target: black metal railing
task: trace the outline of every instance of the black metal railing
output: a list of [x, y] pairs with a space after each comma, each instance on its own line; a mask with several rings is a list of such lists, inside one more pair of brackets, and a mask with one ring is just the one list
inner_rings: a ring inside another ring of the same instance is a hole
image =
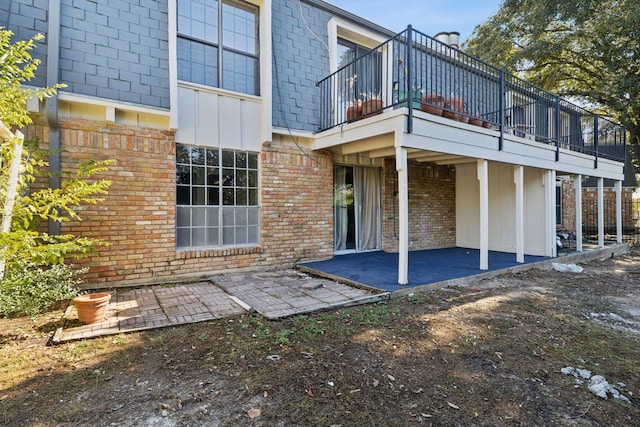
[[556, 161], [562, 148], [595, 156], [595, 168], [599, 157], [625, 161], [626, 129], [593, 113], [485, 62], [409, 27], [405, 30], [389, 39], [317, 83], [320, 90], [320, 131], [378, 114], [389, 108], [409, 107], [407, 131], [413, 132], [413, 109], [420, 109], [426, 112], [500, 131], [500, 150], [505, 133], [556, 146]]

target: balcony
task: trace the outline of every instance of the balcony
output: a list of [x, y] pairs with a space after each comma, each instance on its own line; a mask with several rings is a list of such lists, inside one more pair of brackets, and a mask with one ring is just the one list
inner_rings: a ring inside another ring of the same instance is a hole
[[[320, 125], [315, 148], [331, 149], [358, 141], [360, 149], [374, 155], [391, 154], [391, 148], [400, 145], [423, 152], [423, 159], [433, 158], [446, 163], [445, 157], [457, 161], [460, 157], [479, 158], [551, 169], [561, 172], [595, 175], [592, 170], [604, 167], [601, 175], [607, 178], [619, 178], [625, 159], [626, 132], [623, 127], [487, 63], [409, 27], [319, 82], [320, 94]], [[402, 120], [403, 142], [388, 140], [387, 152], [381, 150], [385, 143], [367, 146], [366, 140], [384, 135], [397, 128], [400, 116]], [[427, 138], [419, 143], [412, 135]], [[352, 147], [348, 152], [360, 150]]]

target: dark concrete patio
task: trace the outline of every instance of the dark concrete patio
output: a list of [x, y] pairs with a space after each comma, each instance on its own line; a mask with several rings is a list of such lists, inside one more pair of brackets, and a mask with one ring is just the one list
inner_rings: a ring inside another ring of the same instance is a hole
[[414, 251], [409, 252], [409, 285], [398, 285], [398, 254], [379, 251], [338, 255], [328, 260], [298, 264], [298, 268], [310, 273], [392, 292], [400, 291], [426, 285], [433, 287], [464, 284], [469, 280], [474, 280], [514, 271], [519, 271], [537, 267], [548, 268], [551, 261], [560, 263], [577, 262], [589, 254], [597, 256], [599, 250], [553, 258], [526, 255], [524, 264], [516, 262], [516, 254], [492, 251], [489, 252], [489, 270], [479, 270], [479, 250], [466, 248], [453, 247], [449, 248]]

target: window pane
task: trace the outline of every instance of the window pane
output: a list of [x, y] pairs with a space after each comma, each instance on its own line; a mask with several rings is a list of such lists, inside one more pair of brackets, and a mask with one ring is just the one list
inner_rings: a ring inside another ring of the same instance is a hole
[[192, 246], [198, 247], [201, 246], [205, 246], [206, 244], [206, 229], [202, 227], [197, 227], [199, 228], [193, 228], [192, 231]]
[[223, 174], [223, 186], [228, 187], [234, 186], [235, 184], [235, 178], [234, 176], [235, 174], [233, 169], [223, 169], [222, 176]]
[[206, 225], [210, 227], [213, 226], [218, 226], [219, 224], [219, 208], [206, 208], [207, 212], [207, 220]]
[[193, 166], [192, 169], [192, 180], [191, 184], [194, 185], [205, 185], [205, 167]]
[[247, 224], [247, 210], [244, 206], [240, 208], [235, 208], [235, 224], [236, 226], [245, 225]]
[[247, 209], [248, 214], [247, 218], [247, 223], [250, 225], [258, 225], [259, 223], [259, 209], [256, 207], [251, 207]]
[[248, 153], [248, 167], [251, 169], [258, 169], [258, 157], [257, 153]]
[[222, 153], [222, 166], [225, 167], [234, 167], [235, 165], [234, 163], [235, 155], [233, 151], [223, 150]]
[[223, 51], [223, 88], [234, 91], [255, 95], [259, 95], [258, 70], [259, 63], [257, 58], [234, 52], [228, 51]]
[[223, 3], [223, 45], [230, 48], [255, 55], [258, 51], [257, 41], [258, 39], [258, 8], [254, 6], [244, 3]]
[[203, 187], [193, 187], [192, 190], [192, 198], [191, 205], [205, 205], [205, 188]]
[[190, 162], [190, 147], [184, 145], [178, 144], [176, 146], [176, 163], [189, 164]]
[[248, 201], [248, 191], [245, 189], [238, 188], [236, 191], [236, 205], [241, 206], [246, 206]]
[[181, 34], [204, 40], [213, 43], [218, 43], [218, 2], [215, 0], [178, 0], [177, 6], [178, 24], [178, 32]]
[[199, 165], [204, 165], [205, 158], [204, 156], [205, 148], [191, 147], [191, 160], [192, 164]]
[[258, 243], [259, 241], [259, 227], [257, 226], [249, 226], [247, 227], [248, 235], [248, 243]]
[[207, 170], [207, 185], [210, 186], [215, 186], [219, 185], [219, 168], [212, 167], [208, 167]]
[[220, 189], [217, 187], [208, 187], [207, 190], [207, 205], [211, 206], [212, 205], [216, 205], [216, 206], [220, 204]]
[[222, 225], [225, 227], [230, 227], [234, 226], [235, 222], [234, 208], [230, 208], [226, 207], [228, 208], [223, 208]]
[[247, 166], [247, 153], [239, 151], [235, 153], [236, 161], [236, 168], [246, 168]]
[[234, 205], [235, 201], [234, 196], [234, 189], [232, 188], [224, 188], [223, 191], [223, 205], [230, 206]]
[[205, 213], [206, 214], [205, 208], [192, 208], [192, 226], [204, 226], [206, 223]]
[[206, 230], [206, 242], [207, 246], [217, 246], [220, 244], [219, 241], [219, 228], [217, 227], [207, 227]]
[[258, 204], [258, 191], [255, 189], [249, 189], [248, 198], [248, 204], [252, 206], [257, 206]]
[[190, 240], [191, 233], [191, 229], [189, 228], [178, 228], [176, 234], [176, 244], [178, 248], [183, 248], [192, 246], [191, 245], [191, 238]]
[[179, 184], [188, 185], [191, 183], [190, 174], [190, 167], [187, 165], [182, 165], [178, 164], [177, 166], [176, 164], [176, 184]]
[[217, 59], [218, 51], [217, 47], [208, 45], [203, 43], [178, 37], [177, 55], [178, 63], [178, 79], [219, 88], [218, 79], [218, 57]]
[[176, 222], [178, 227], [186, 227], [190, 226], [191, 221], [190, 218], [191, 212], [191, 208], [187, 207], [178, 207], [176, 211], [177, 215], [177, 217]]
[[190, 205], [190, 196], [191, 190], [189, 186], [177, 186], [176, 193], [176, 201], [177, 205]]
[[247, 175], [247, 171], [243, 170], [236, 170], [236, 186], [239, 187], [247, 187], [248, 185]]
[[207, 158], [206, 162], [208, 166], [219, 166], [219, 151], [216, 149], [207, 149], [206, 152], [206, 158]]
[[240, 227], [236, 227], [235, 230], [235, 243], [238, 244], [244, 244], [248, 243], [247, 238], [247, 228], [246, 226], [242, 226]]
[[256, 171], [252, 170], [248, 171], [248, 187], [258, 187], [258, 172]]
[[235, 244], [235, 240], [234, 235], [235, 237], [234, 227], [223, 227], [223, 245], [231, 245]]

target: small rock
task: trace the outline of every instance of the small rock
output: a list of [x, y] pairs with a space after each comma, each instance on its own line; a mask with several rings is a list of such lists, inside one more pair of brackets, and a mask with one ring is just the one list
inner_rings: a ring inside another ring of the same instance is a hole
[[261, 411], [262, 410], [253, 408], [248, 410], [248, 415], [250, 419], [254, 419], [260, 416], [261, 415]]
[[574, 368], [569, 366], [561, 369], [561, 373], [567, 375], [572, 375], [575, 371], [575, 369]]
[[585, 379], [590, 379], [592, 375], [591, 371], [584, 369], [577, 369], [576, 372], [578, 375]]
[[604, 377], [599, 375], [594, 375], [590, 380], [588, 388], [593, 394], [606, 400], [607, 398], [607, 392], [610, 386]]

